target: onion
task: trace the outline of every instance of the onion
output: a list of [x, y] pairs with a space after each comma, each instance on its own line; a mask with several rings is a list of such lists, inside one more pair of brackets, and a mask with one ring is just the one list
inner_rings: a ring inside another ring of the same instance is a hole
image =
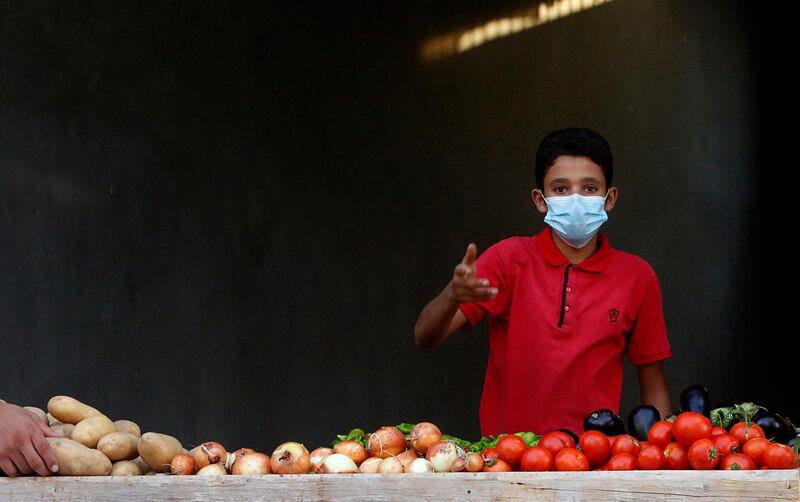
[[220, 462], [225, 463], [227, 460], [227, 453], [224, 447], [220, 443], [212, 441], [205, 442], [195, 449], [194, 458], [195, 463], [198, 470], [212, 464]]
[[408, 465], [418, 458], [418, 453], [414, 449], [410, 449], [405, 451], [396, 457], [402, 462], [404, 469], [407, 469]]
[[342, 441], [334, 446], [334, 452], [346, 455], [354, 461], [356, 465], [360, 465], [368, 456], [366, 449], [362, 444], [354, 441]]
[[187, 454], [178, 454], [171, 460], [170, 467], [170, 473], [176, 475], [193, 475], [195, 472], [195, 462], [193, 458]]
[[256, 451], [250, 448], [241, 448], [232, 453], [235, 455], [237, 459], [247, 454], [256, 453]]
[[406, 444], [405, 437], [401, 431], [395, 427], [385, 426], [379, 429], [369, 436], [369, 446], [368, 450], [370, 455], [383, 458], [386, 458], [397, 455], [406, 450]]
[[270, 458], [267, 454], [253, 452], [255, 453], [249, 453], [238, 458], [233, 465], [231, 469], [231, 474], [238, 475], [251, 475], [270, 474]]
[[333, 449], [325, 447], [320, 447], [313, 450], [310, 454], [310, 462], [313, 472], [320, 472], [319, 469], [324, 458], [334, 453]]
[[378, 472], [378, 468], [383, 460], [379, 457], [371, 457], [365, 460], [359, 467], [359, 472], [366, 474], [373, 474]]
[[442, 439], [442, 434], [439, 428], [435, 425], [429, 422], [419, 422], [414, 428], [409, 435], [410, 445], [416, 450], [424, 454], [430, 446], [438, 442]]
[[390, 457], [382, 460], [378, 467], [377, 472], [380, 473], [403, 473], [404, 471], [403, 465], [397, 457]]
[[405, 473], [419, 473], [434, 472], [433, 464], [427, 460], [423, 458], [416, 458], [405, 467]]
[[287, 442], [280, 445], [275, 449], [271, 458], [270, 467], [272, 472], [278, 474], [303, 474], [308, 473], [310, 466], [310, 457], [308, 451], [302, 444], [295, 442]]
[[472, 472], [479, 472], [483, 469], [484, 465], [484, 461], [482, 455], [474, 452], [469, 452], [468, 455], [467, 467], [467, 471]]
[[426, 457], [433, 465], [436, 472], [456, 472], [453, 468], [463, 470], [466, 468], [467, 455], [464, 450], [451, 441], [440, 441], [431, 446], [426, 453]]
[[356, 473], [358, 472], [358, 468], [353, 460], [346, 455], [338, 453], [334, 453], [323, 458], [320, 468], [320, 472], [324, 474]]
[[211, 464], [202, 468], [197, 472], [196, 476], [214, 476], [227, 475], [227, 472], [224, 466], [220, 463], [214, 463], [216, 464]]

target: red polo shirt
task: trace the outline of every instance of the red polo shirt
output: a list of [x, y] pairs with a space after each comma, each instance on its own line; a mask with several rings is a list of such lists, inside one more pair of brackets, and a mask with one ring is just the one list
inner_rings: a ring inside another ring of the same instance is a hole
[[623, 376], [623, 353], [635, 366], [671, 357], [663, 316], [660, 286], [654, 271], [642, 258], [611, 248], [605, 236], [599, 235], [597, 252], [580, 264], [571, 264], [555, 245], [549, 227], [536, 236], [507, 238], [486, 249], [476, 261], [477, 277], [489, 279], [491, 285], [498, 288], [498, 295], [491, 301], [464, 303], [459, 306], [473, 327], [485, 314], [489, 315], [489, 358], [480, 407], [480, 422], [483, 435], [532, 431], [542, 434], [558, 428], [567, 428], [577, 433], [583, 432], [582, 419], [593, 410], [606, 407], [618, 412]]

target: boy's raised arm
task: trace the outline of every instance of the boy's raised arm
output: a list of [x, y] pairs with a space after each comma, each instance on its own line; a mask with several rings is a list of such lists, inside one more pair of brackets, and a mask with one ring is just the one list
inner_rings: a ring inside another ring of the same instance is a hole
[[426, 348], [435, 348], [449, 335], [461, 327], [467, 320], [459, 308], [459, 303], [489, 300], [494, 298], [497, 294], [497, 288], [489, 287], [489, 280], [477, 278], [475, 262], [477, 254], [477, 246], [472, 242], [468, 247], [465, 255], [460, 263], [455, 267], [452, 279], [439, 295], [430, 302], [423, 310], [419, 317], [415, 326], [415, 339], [418, 346]]

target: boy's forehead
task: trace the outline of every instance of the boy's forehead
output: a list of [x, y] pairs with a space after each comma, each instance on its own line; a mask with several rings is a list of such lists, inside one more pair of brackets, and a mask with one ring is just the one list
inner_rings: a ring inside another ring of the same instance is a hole
[[599, 182], [604, 182], [604, 175], [601, 167], [586, 156], [571, 156], [563, 155], [558, 157], [547, 171], [544, 180], [545, 184], [553, 180], [557, 179], [580, 180], [588, 178], [596, 178]]

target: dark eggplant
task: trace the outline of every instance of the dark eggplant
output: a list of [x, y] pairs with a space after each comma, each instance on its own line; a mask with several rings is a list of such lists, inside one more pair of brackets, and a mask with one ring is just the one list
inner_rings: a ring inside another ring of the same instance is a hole
[[585, 417], [583, 425], [585, 431], [592, 430], [597, 430], [609, 436], [625, 434], [624, 425], [622, 419], [615, 413], [608, 409], [600, 409], [594, 411]]
[[628, 433], [641, 441], [647, 440], [648, 432], [653, 425], [661, 419], [660, 413], [657, 408], [651, 405], [641, 405], [634, 408], [628, 415]]
[[565, 433], [572, 437], [576, 445], [579, 443], [579, 437], [572, 431], [568, 429], [562, 428], [561, 429], [557, 429], [557, 430]]
[[784, 417], [776, 413], [763, 413], [757, 418], [755, 423], [760, 426], [763, 430], [767, 439], [773, 440], [777, 442], [785, 444], [794, 437], [796, 437], [796, 431]]
[[708, 417], [711, 409], [710, 407], [709, 392], [704, 386], [696, 384], [685, 388], [681, 394], [680, 399], [681, 411], [685, 412], [688, 411], [696, 412]]

